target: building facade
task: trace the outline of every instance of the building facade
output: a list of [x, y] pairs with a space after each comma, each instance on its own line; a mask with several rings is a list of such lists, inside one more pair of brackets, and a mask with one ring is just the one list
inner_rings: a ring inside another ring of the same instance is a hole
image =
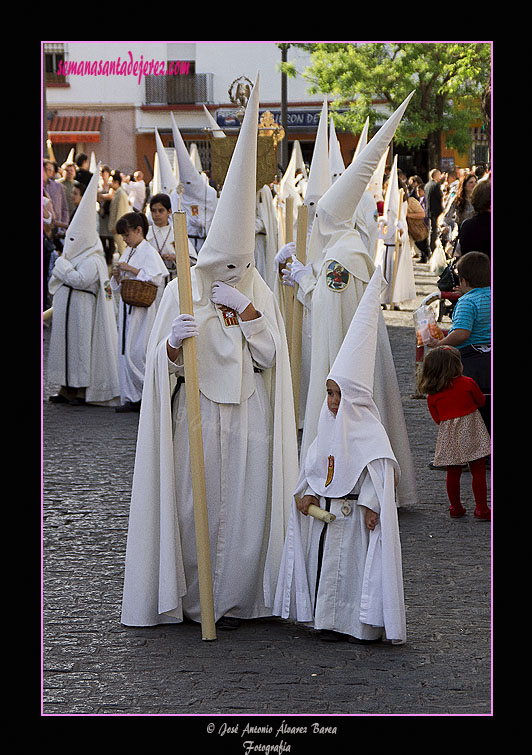
[[[237, 118], [239, 87], [253, 82], [260, 71], [260, 114], [270, 111], [277, 122], [281, 122], [281, 51], [275, 43], [261, 42], [66, 42], [43, 44], [47, 112], [46, 127], [56, 161], [62, 162], [70, 152], [94, 154], [96, 160], [129, 174], [140, 168], [149, 182], [152, 176], [155, 148], [155, 128], [159, 131], [165, 147], [172, 147], [171, 112], [187, 146], [193, 142], [197, 145], [203, 168], [210, 171], [210, 140], [206, 129], [208, 124], [203, 105], [228, 134], [238, 126]], [[299, 139], [305, 160], [310, 161], [323, 100], [323, 95], [308, 95], [306, 82], [298, 77], [287, 81], [287, 126], [285, 138], [289, 143]], [[286, 57], [300, 73], [310, 62], [310, 54], [292, 45]], [[339, 135], [346, 162], [351, 158], [357, 140], [353, 134]]]

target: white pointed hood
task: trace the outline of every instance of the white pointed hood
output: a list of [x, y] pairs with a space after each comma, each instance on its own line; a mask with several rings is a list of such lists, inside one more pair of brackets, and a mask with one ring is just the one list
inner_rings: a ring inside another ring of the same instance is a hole
[[189, 155], [192, 163], [197, 171], [201, 174], [203, 169], [199, 152], [198, 148], [196, 143], [191, 143], [189, 151]]
[[370, 276], [368, 272], [373, 270], [373, 259], [367, 256], [367, 249], [358, 232], [353, 229], [353, 217], [366, 188], [367, 184], [392, 138], [413, 93], [412, 93], [385, 123], [377, 133], [338, 179], [319, 200], [309, 242], [308, 260], [313, 264], [315, 277], [319, 275], [322, 263], [327, 259], [333, 259], [362, 281], [367, 282]]
[[345, 166], [336, 132], [332, 115], [331, 115], [329, 127], [329, 167], [331, 178], [331, 186], [345, 170]]
[[211, 132], [214, 138], [225, 138], [226, 135], [219, 125], [204, 104], [203, 109], [207, 118], [208, 124], [208, 128]]
[[385, 230], [382, 235], [387, 243], [395, 243], [396, 225], [399, 214], [399, 192], [397, 168], [397, 155], [395, 155], [393, 162], [392, 167], [388, 181], [384, 203], [383, 213]]
[[309, 448], [305, 462], [305, 471], [308, 484], [317, 494], [333, 498], [340, 498], [351, 492], [363, 470], [369, 462], [379, 458], [388, 458], [397, 464], [392, 448], [373, 398], [373, 383], [380, 305], [380, 296], [383, 279], [381, 269], [377, 268], [368, 284], [328, 376], [337, 383], [341, 391], [341, 401], [336, 417], [328, 408], [325, 396], [318, 423], [317, 437]]
[[63, 257], [71, 262], [78, 258], [81, 254], [94, 251], [95, 247], [102, 248], [97, 225], [97, 194], [100, 175], [100, 164], [99, 162], [89, 182], [78, 207], [65, 233], [63, 252]]
[[157, 150], [159, 174], [159, 191], [169, 195], [176, 190], [179, 182], [179, 176], [176, 176], [173, 170], [169, 159], [157, 129], [155, 129], [155, 134]]
[[254, 264], [256, 198], [256, 171], [259, 92], [259, 74], [249, 99], [240, 131], [208, 234], [199, 254], [195, 270], [198, 280], [203, 282], [209, 293], [213, 281], [221, 280], [235, 287]]
[[401, 120], [408, 104], [414, 92], [412, 92], [386, 122], [340, 177], [319, 201], [318, 212], [325, 212], [338, 223], [350, 223], [357, 205], [384, 152], [390, 143]]
[[209, 229], [218, 200], [216, 191], [196, 169], [191, 160], [190, 156], [172, 113], [171, 114], [172, 128], [174, 147], [176, 151], [179, 181], [182, 185], [183, 192], [180, 196], [181, 209], [187, 213], [187, 227], [190, 235], [204, 237]]
[[328, 151], [327, 120], [328, 105], [326, 100], [324, 100], [316, 137], [306, 190], [305, 197], [305, 203], [308, 208], [308, 228], [310, 228], [314, 220], [317, 204], [319, 200], [327, 191], [331, 185]]
[[367, 189], [371, 194], [377, 203], [383, 201], [383, 181], [385, 169], [390, 147], [388, 146], [382, 156], [367, 186]]
[[[176, 124], [173, 113], [171, 113], [173, 139], [177, 157], [177, 162], [179, 170], [179, 180], [183, 184], [185, 196], [198, 200], [198, 202], [203, 201], [205, 192], [205, 183], [192, 161], [181, 134]], [[209, 186], [212, 192], [216, 193], [214, 189]]]
[[361, 150], [366, 146], [368, 142], [369, 120], [369, 115], [366, 120], [362, 131], [360, 136], [351, 162], [354, 162]]
[[295, 179], [296, 161], [296, 155], [295, 142], [293, 147], [290, 160], [286, 169], [279, 183], [279, 197], [282, 201], [288, 196], [295, 196], [296, 192], [294, 180]]

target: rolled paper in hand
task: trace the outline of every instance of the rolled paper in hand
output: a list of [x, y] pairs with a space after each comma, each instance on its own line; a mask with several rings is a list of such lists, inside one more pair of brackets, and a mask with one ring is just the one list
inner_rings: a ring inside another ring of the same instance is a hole
[[308, 510], [308, 514], [319, 520], [329, 523], [333, 522], [336, 518], [335, 515], [319, 507], [314, 504], [310, 504]]

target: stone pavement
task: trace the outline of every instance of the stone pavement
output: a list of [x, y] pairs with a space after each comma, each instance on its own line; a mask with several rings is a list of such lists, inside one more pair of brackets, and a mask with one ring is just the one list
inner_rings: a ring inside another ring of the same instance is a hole
[[[491, 715], [491, 525], [474, 519], [469, 472], [462, 475], [463, 497], [469, 515], [459, 520], [449, 519], [444, 472], [429, 470], [437, 430], [422, 399], [414, 399], [415, 343], [411, 309], [384, 312], [396, 364], [419, 487], [419, 501], [400, 508], [400, 518], [408, 640], [404, 646], [363, 646], [321, 643], [312, 629], [276, 618], [244, 622], [239, 631], [219, 632], [216, 642], [202, 642], [199, 626], [192, 623], [145, 628], [128, 628], [120, 624], [121, 593], [138, 414], [116, 414], [111, 408], [52, 405], [46, 399], [58, 388], [46, 382], [46, 358], [50, 329], [44, 328], [43, 367], [43, 637], [42, 715], [105, 716], [177, 715], [216, 751], [239, 752], [302, 752], [310, 740], [335, 745], [353, 721], [345, 715]], [[415, 263], [418, 302], [435, 288], [435, 278], [424, 264]], [[299, 732], [284, 727], [298, 725]]]

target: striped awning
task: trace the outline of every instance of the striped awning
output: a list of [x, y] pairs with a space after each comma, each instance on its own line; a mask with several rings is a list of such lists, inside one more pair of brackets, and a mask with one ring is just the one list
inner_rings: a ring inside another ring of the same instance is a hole
[[100, 140], [100, 129], [102, 118], [100, 115], [87, 115], [85, 116], [54, 116], [48, 124], [48, 137], [53, 144], [77, 142], [98, 143]]

